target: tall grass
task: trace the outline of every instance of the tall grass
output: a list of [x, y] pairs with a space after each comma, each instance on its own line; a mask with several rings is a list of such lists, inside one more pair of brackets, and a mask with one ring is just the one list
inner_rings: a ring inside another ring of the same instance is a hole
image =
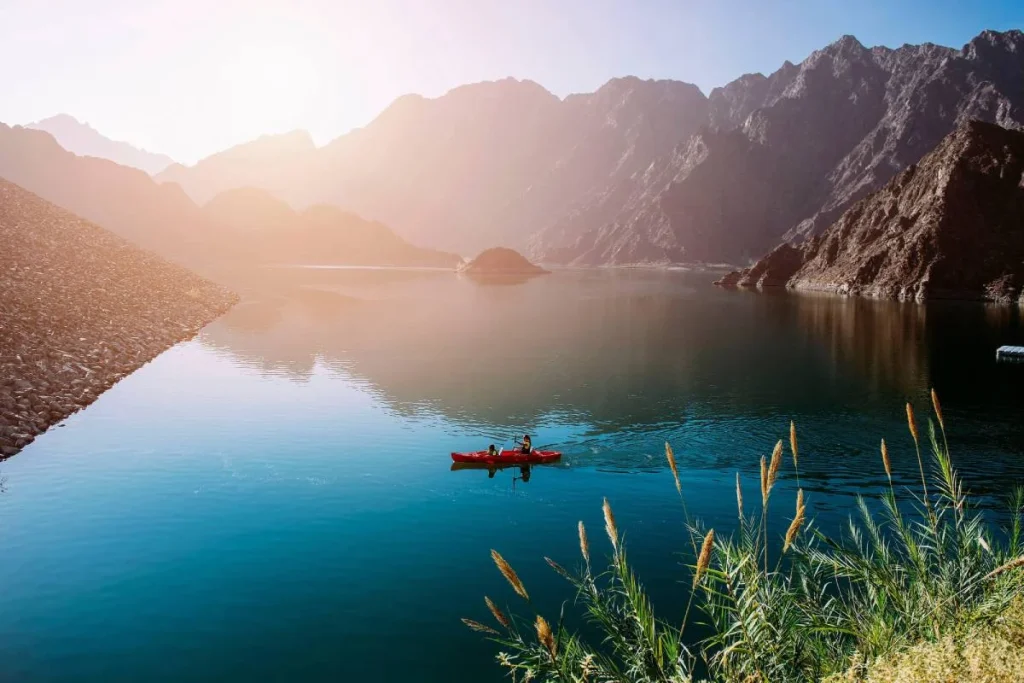
[[[950, 454], [941, 407], [933, 390], [931, 397], [939, 432], [930, 418], [927, 426], [932, 459], [926, 469], [912, 406], [907, 406], [908, 428], [915, 445], [921, 477], [920, 491], [898, 491], [893, 484], [888, 447], [883, 439], [879, 465], [889, 480], [876, 514], [860, 496], [846, 529], [836, 537], [825, 534], [808, 519], [803, 490], [799, 488], [791, 514], [772, 509], [789, 521], [785, 536], [771, 544], [768, 533], [769, 503], [782, 463], [783, 440], [778, 441], [770, 459], [761, 458], [761, 505], [748, 513], [744, 506], [739, 476], [736, 487], [738, 524], [731, 534], [716, 533], [684, 513], [691, 554], [690, 596], [684, 615], [676, 621], [658, 617], [632, 568], [610, 504], [605, 499], [603, 509], [610, 550], [607, 567], [595, 568], [584, 524], [578, 524], [582, 562], [574, 572], [545, 557], [548, 564], [574, 588], [576, 605], [601, 635], [594, 643], [564, 627], [566, 602], [557, 618], [550, 621], [534, 610], [531, 617], [507, 616], [488, 598], [484, 599], [496, 626], [464, 620], [502, 647], [496, 659], [515, 681], [690, 683], [698, 669], [712, 681], [755, 683], [811, 682], [838, 675], [845, 681], [872, 680], [872, 666], [885, 669], [923, 647], [957, 648], [963, 639], [1003, 622], [1011, 612], [1018, 613], [1024, 591], [1024, 492], [1018, 490], [1010, 502], [1010, 524], [1001, 530], [987, 524], [964, 489]], [[500, 553], [492, 552], [497, 567], [532, 611], [526, 589]], [[684, 489], [671, 447], [665, 454], [685, 511]], [[708, 636], [687, 639], [687, 625], [698, 614]], [[794, 467], [798, 466], [796, 428], [791, 423], [789, 437]]]

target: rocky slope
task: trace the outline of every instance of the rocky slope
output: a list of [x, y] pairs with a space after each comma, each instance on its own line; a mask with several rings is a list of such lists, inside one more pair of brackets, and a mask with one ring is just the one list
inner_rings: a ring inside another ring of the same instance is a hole
[[730, 274], [721, 284], [744, 286], [776, 286], [887, 298], [916, 299], [950, 297], [1024, 303], [1024, 133], [981, 122], [967, 120], [918, 163], [910, 166], [877, 192], [853, 205], [826, 231], [799, 246], [782, 244], [750, 268]]
[[797, 242], [825, 228], [854, 202], [872, 192], [931, 149], [960, 122], [974, 117], [1012, 129], [1024, 126], [1024, 33], [984, 31], [959, 51], [930, 44], [868, 49], [848, 35], [796, 65], [787, 63], [770, 77], [746, 76], [712, 93], [708, 127], [639, 174], [610, 187], [598, 203], [583, 205], [563, 218], [558, 226], [533, 238], [532, 253], [556, 262], [587, 264], [681, 261], [740, 262], [754, 258], [784, 237]]
[[9, 182], [0, 179], [0, 250], [4, 255], [0, 268], [0, 457], [12, 456], [46, 429], [95, 400], [107, 388], [172, 345], [191, 336], [235, 303], [234, 295], [219, 286], [163, 260]]
[[[314, 208], [299, 217], [290, 207], [262, 192], [237, 192], [202, 209], [174, 183], [159, 184], [143, 172], [102, 159], [78, 156], [62, 148], [48, 133], [0, 124], [0, 176], [155, 253], [208, 275], [221, 277], [225, 265], [252, 265], [287, 262], [313, 262], [323, 264], [432, 266], [454, 267], [459, 257], [432, 250], [418, 248], [397, 237], [388, 227], [332, 208]], [[266, 224], [272, 215], [280, 218], [272, 230]]]

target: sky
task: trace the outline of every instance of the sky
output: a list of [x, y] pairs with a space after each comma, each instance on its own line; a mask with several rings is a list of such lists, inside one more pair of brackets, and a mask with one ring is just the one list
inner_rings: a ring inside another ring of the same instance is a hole
[[58, 113], [69, 113], [108, 136], [188, 162], [265, 134], [307, 129], [319, 145], [367, 122], [403, 93], [437, 96], [460, 84], [511, 77], [532, 79], [558, 95], [592, 91], [614, 76], [669, 78], [696, 83], [705, 93], [749, 71], [770, 73], [787, 60], [796, 62], [844, 34], [852, 34], [868, 46], [928, 42], [960, 47], [983, 29], [1024, 28], [1024, 0], [809, 0], [163, 0], [0, 0], [0, 121], [12, 125], [32, 122]]

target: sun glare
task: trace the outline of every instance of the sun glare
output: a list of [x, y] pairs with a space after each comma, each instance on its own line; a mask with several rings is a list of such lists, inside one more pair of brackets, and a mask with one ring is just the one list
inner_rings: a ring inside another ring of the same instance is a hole
[[317, 65], [298, 44], [254, 42], [240, 45], [226, 54], [220, 66], [220, 75], [225, 87], [225, 98], [228, 102], [236, 125], [245, 130], [275, 131], [302, 127], [303, 120], [308, 118], [318, 86]]

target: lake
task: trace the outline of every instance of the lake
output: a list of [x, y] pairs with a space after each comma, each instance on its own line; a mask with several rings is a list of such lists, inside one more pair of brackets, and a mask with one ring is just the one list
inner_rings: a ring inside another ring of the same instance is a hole
[[[678, 620], [688, 596], [683, 514], [662, 450], [666, 439], [675, 447], [688, 508], [723, 534], [735, 525], [734, 476], [739, 471], [750, 502], [757, 498], [758, 461], [797, 422], [802, 480], [810, 514], [826, 529], [845, 521], [857, 493], [878, 494], [886, 481], [877, 449], [882, 436], [890, 445], [897, 484], [913, 485], [918, 469], [904, 415], [904, 401], [913, 400], [922, 424], [929, 412], [928, 389], [937, 386], [951, 433], [951, 449], [969, 487], [993, 504], [1024, 480], [1024, 365], [996, 364], [995, 347], [1024, 341], [1018, 310], [972, 303], [899, 303], [817, 296], [722, 291], [710, 285], [714, 274], [674, 271], [565, 271], [517, 284], [483, 284], [443, 272], [280, 269], [265, 272], [244, 290], [245, 301], [193, 340], [170, 349], [0, 467], [0, 681], [500, 681], [504, 673], [492, 662], [497, 648], [460, 624], [460, 616], [489, 621], [483, 595], [522, 613], [526, 611], [490, 561], [494, 547], [516, 568], [538, 606], [553, 620], [572, 590], [546, 566], [544, 555], [572, 567], [578, 562], [577, 520], [587, 523], [595, 556], [605, 549], [600, 504], [608, 496], [636, 567], [661, 616]], [[506, 444], [524, 432], [565, 452], [560, 465], [534, 468], [525, 482], [518, 469], [451, 471], [449, 452]], [[788, 456], [781, 476], [780, 531], [788, 523], [796, 476]]]

